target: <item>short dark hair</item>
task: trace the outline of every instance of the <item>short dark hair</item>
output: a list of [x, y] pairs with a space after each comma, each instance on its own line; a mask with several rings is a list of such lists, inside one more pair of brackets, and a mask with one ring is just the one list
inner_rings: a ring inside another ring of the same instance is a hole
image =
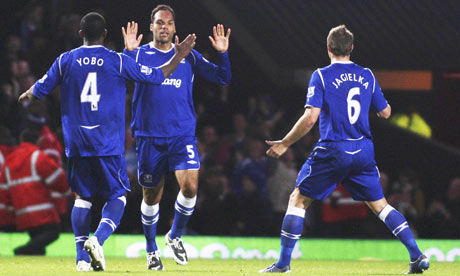
[[173, 16], [174, 22], [175, 20], [175, 13], [171, 6], [163, 4], [159, 4], [161, 5], [158, 5], [152, 10], [151, 15], [151, 20], [152, 24], [154, 22], [154, 18], [156, 13], [162, 10], [170, 11]]
[[38, 141], [40, 136], [39, 131], [33, 129], [27, 128], [23, 130], [20, 135], [20, 138], [22, 142], [27, 142], [33, 144], [37, 144]]
[[336, 56], [347, 56], [351, 53], [353, 45], [354, 35], [347, 29], [345, 25], [341, 25], [331, 29], [327, 38], [327, 46], [330, 47], [332, 53]]
[[96, 12], [91, 12], [87, 14], [81, 19], [80, 26], [80, 28], [83, 32], [86, 39], [90, 41], [94, 41], [100, 39], [103, 35], [105, 31], [106, 27], [106, 22], [103, 16], [100, 14]]

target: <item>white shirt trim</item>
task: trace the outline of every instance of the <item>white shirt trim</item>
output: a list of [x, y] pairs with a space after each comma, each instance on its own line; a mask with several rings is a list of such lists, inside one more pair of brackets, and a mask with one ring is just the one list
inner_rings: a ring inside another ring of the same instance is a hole
[[62, 76], [61, 61], [63, 54], [61, 54], [59, 58], [59, 59], [58, 63], [59, 67], [60, 76]]
[[331, 64], [336, 64], [334, 63], [343, 64], [352, 64], [355, 62], [349, 61], [332, 61]]
[[80, 48], [92, 48], [105, 47], [102, 45], [84, 45], [80, 46]]
[[317, 69], [319, 75], [321, 79], [323, 86], [324, 91], [325, 89], [325, 85], [323, 77], [321, 72], [320, 69]]
[[120, 74], [122, 71], [122, 57], [120, 53], [117, 53], [118, 57], [119, 55], [120, 61]]
[[173, 43], [171, 44], [171, 48], [167, 50], [163, 50], [159, 49], [154, 46], [153, 42], [150, 42], [149, 44], [150, 48], [153, 48], [159, 51], [160, 52], [164, 53], [168, 53], [169, 52], [175, 48], [175, 44]]

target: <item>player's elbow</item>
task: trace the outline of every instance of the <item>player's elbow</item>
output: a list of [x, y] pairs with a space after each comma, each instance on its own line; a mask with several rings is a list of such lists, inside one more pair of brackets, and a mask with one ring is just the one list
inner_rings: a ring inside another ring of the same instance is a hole
[[379, 117], [386, 119], [388, 119], [391, 115], [391, 107], [389, 104], [386, 108], [379, 112], [378, 113]]

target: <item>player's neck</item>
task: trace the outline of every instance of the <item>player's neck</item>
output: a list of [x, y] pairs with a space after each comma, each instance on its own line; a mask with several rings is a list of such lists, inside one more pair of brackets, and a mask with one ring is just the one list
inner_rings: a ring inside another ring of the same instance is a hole
[[158, 41], [153, 40], [153, 46], [157, 49], [164, 51], [167, 51], [171, 49], [172, 47], [172, 42], [164, 43], [162, 43]]
[[350, 62], [350, 55], [346, 56], [336, 56], [332, 55], [331, 58], [331, 65], [332, 63], [341, 62]]
[[89, 41], [85, 39], [84, 38], [83, 45], [86, 46], [90, 46], [103, 45], [104, 40], [102, 39], [93, 41]]

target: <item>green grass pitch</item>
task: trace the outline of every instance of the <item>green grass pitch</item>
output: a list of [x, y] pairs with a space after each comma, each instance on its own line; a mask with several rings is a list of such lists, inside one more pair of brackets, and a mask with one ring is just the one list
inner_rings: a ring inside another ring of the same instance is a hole
[[[76, 272], [74, 258], [44, 257], [0, 257], [0, 275], [4, 276], [23, 275], [44, 275], [48, 276], [75, 275], [155, 275], [174, 276], [201, 275], [212, 276], [259, 275], [258, 270], [264, 268], [273, 262], [264, 260], [190, 260], [187, 266], [179, 266], [171, 259], [162, 259], [166, 271], [159, 272], [146, 270], [145, 258], [130, 259], [124, 258], [107, 258], [107, 270], [103, 272]], [[360, 261], [315, 261], [293, 260], [291, 267], [292, 271], [289, 275], [330, 275], [370, 275], [374, 276], [385, 275], [404, 275], [408, 268], [408, 263], [402, 262]], [[430, 271], [425, 271], [424, 275], [452, 276], [460, 275], [460, 262], [453, 263], [431, 263]]]

